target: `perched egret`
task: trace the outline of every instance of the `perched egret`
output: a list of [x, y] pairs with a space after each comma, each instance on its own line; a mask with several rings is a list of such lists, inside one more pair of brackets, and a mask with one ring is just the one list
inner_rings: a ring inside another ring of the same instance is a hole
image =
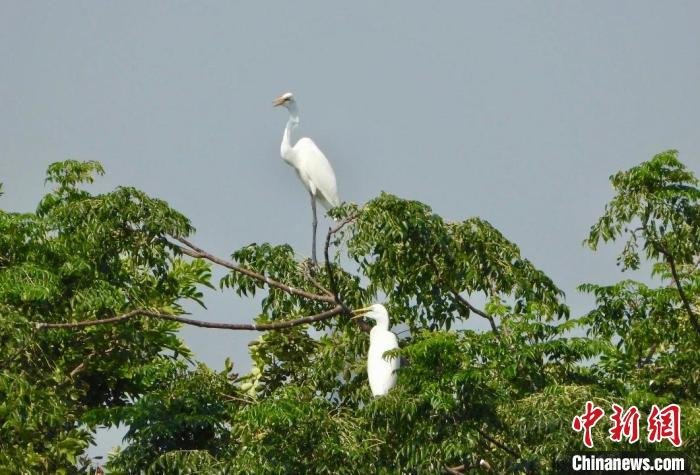
[[289, 112], [289, 118], [284, 131], [281, 146], [281, 156], [284, 161], [295, 169], [298, 176], [309, 193], [311, 201], [312, 213], [312, 262], [316, 265], [316, 232], [317, 224], [316, 199], [328, 210], [341, 202], [338, 196], [335, 174], [329, 161], [313, 141], [307, 137], [299, 139], [293, 147], [291, 143], [291, 134], [293, 129], [299, 125], [299, 114], [297, 104], [291, 92], [287, 92], [273, 101], [273, 106], [284, 106]]
[[385, 352], [398, 348], [397, 336], [389, 330], [389, 316], [385, 307], [380, 304], [374, 304], [368, 307], [357, 310], [355, 318], [366, 317], [375, 321], [375, 325], [370, 332], [370, 344], [367, 361], [367, 370], [370, 387], [374, 397], [386, 395], [395, 385], [397, 380], [395, 372], [399, 367], [399, 359], [395, 357], [384, 356]]

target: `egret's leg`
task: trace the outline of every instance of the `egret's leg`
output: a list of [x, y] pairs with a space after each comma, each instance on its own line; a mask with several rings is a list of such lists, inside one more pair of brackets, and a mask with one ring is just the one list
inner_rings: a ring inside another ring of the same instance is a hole
[[317, 266], [316, 249], [316, 242], [317, 222], [316, 201], [314, 195], [310, 192], [311, 205], [312, 209], [312, 254], [311, 252], [312, 259], [313, 266]]

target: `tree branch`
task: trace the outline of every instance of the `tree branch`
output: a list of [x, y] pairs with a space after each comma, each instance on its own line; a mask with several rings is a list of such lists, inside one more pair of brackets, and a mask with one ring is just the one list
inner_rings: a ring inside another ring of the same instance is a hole
[[329, 228], [326, 236], [324, 248], [324, 255], [326, 271], [330, 282], [331, 289], [335, 302], [339, 305], [345, 307], [340, 298], [334, 272], [332, 268], [329, 256], [329, 252], [331, 236], [338, 232], [345, 226], [357, 218], [359, 214], [354, 214], [347, 217], [334, 228]]
[[[357, 218], [360, 214], [354, 214], [347, 217], [336, 226], [333, 228], [329, 228], [326, 236], [324, 248], [324, 256], [326, 272], [328, 274], [331, 290], [335, 303], [343, 309], [343, 314], [348, 317], [354, 315], [353, 311], [344, 303], [340, 297], [334, 270], [331, 264], [329, 253], [331, 236], [338, 232], [345, 226]], [[371, 330], [371, 326], [361, 320], [355, 320], [356, 324], [366, 333]]]
[[305, 276], [309, 281], [315, 287], [319, 290], [324, 294], [331, 297], [334, 297], [333, 292], [326, 288], [317, 280], [313, 277], [312, 277], [310, 273], [306, 272], [305, 271]]
[[477, 464], [473, 464], [469, 465], [464, 464], [457, 466], [451, 467], [445, 466], [444, 468], [446, 472], [452, 475], [460, 475], [464, 474], [468, 470], [480, 468], [487, 471], [491, 470], [491, 466], [485, 459], [481, 458]]
[[234, 330], [264, 331], [286, 329], [292, 327], [325, 320], [344, 312], [342, 306], [337, 306], [329, 310], [315, 315], [302, 317], [291, 320], [266, 323], [252, 324], [223, 323], [202, 321], [158, 312], [144, 309], [136, 309], [119, 316], [102, 319], [90, 320], [66, 323], [54, 323], [34, 322], [35, 327], [39, 329], [53, 329], [57, 328], [72, 329], [106, 324], [121, 323], [131, 319], [137, 316], [145, 316], [153, 318], [173, 321], [188, 325], [206, 328]]
[[86, 363], [87, 362], [83, 361], [72, 370], [69, 374], [69, 375], [71, 379], [81, 372], [86, 368]]
[[505, 451], [511, 455], [515, 457], [520, 457], [517, 451], [511, 448], [500, 442], [494, 438], [484, 431], [477, 427], [476, 428], [477, 432], [483, 437], [490, 442], [499, 448]]
[[118, 316], [101, 319], [80, 321], [71, 323], [56, 323], [34, 322], [34, 326], [38, 329], [51, 328], [77, 328], [114, 323], [121, 323], [141, 314], [147, 315], [147, 312], [152, 313], [156, 313], [141, 309], [136, 309]]
[[474, 306], [455, 289], [450, 287], [451, 292], [455, 298], [472, 312], [488, 320], [491, 327], [493, 331], [496, 335], [499, 335], [499, 331], [496, 325], [494, 318], [490, 315], [481, 310]]
[[472, 468], [470, 467], [472, 466], [468, 467], [463, 464], [458, 466], [452, 467], [448, 467], [446, 466], [444, 467], [446, 472], [452, 475], [462, 475], [467, 468]]
[[185, 245], [186, 247], [171, 243], [170, 244], [178, 248], [185, 254], [194, 258], [202, 258], [264, 283], [271, 287], [279, 289], [289, 294], [320, 302], [335, 303], [335, 299], [329, 295], [322, 295], [313, 293], [287, 285], [264, 275], [241, 266], [233, 262], [217, 257], [198, 247], [187, 239], [173, 236], [173, 238]]
[[683, 305], [689, 317], [691, 324], [699, 337], [700, 335], [700, 324], [690, 305], [690, 302], [682, 286], [677, 270], [675, 259], [672, 254], [665, 246], [658, 242], [652, 242], [652, 244], [657, 251], [664, 256], [671, 270], [672, 279], [677, 289]]
[[653, 359], [653, 357], [657, 349], [658, 345], [657, 343], [654, 343], [649, 350], [645, 358], [640, 357], [637, 364], [637, 368], [640, 369], [647, 365], [651, 363]]
[[700, 325], [696, 316], [692, 310], [689, 300], [681, 284], [676, 267], [675, 260], [671, 254], [663, 251], [670, 266], [674, 282], [676, 286], [686, 311], [688, 314], [690, 321], [696, 332], [700, 337]]
[[[490, 315], [474, 306], [453, 287], [449, 286], [450, 291], [457, 300], [460, 303], [472, 312], [488, 320], [492, 330], [496, 335], [500, 337], [500, 333], [493, 317]], [[444, 278], [440, 275], [439, 269], [432, 255], [429, 259], [429, 261], [438, 280], [447, 285], [447, 283]]]

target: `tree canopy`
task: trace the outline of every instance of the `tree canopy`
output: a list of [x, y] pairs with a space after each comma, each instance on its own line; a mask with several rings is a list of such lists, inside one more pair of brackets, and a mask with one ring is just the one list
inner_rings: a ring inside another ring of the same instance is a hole
[[[571, 315], [562, 290], [493, 225], [477, 216], [460, 222], [446, 222], [426, 205], [384, 193], [363, 205], [345, 204], [331, 210], [338, 224], [326, 234], [320, 267], [298, 260], [291, 245], [252, 244], [219, 258], [194, 242], [192, 222], [163, 201], [128, 186], [103, 194], [90, 194], [89, 185], [104, 169], [96, 162], [66, 161], [50, 165], [46, 178], [53, 188], [30, 214], [0, 211], [0, 336], [4, 357], [0, 363], [0, 473], [85, 473], [91, 468], [83, 454], [99, 425], [127, 424], [126, 446], [108, 459], [110, 473], [422, 473], [471, 473], [490, 469], [497, 473], [549, 473], [556, 458], [582, 449], [581, 434], [571, 429], [572, 420], [590, 400], [609, 411], [612, 404], [638, 407], [645, 416], [656, 405], [678, 404], [682, 409], [683, 451], [700, 464], [700, 193], [696, 177], [678, 160], [677, 151], [668, 151], [610, 178], [616, 193], [584, 242], [594, 251], [602, 242], [622, 241], [621, 269], [636, 269], [648, 261], [655, 286], [626, 279], [610, 286], [584, 282], [579, 288], [594, 295], [596, 306], [584, 315]], [[386, 397], [372, 398], [366, 378], [367, 323], [351, 319], [354, 310], [374, 302], [384, 302], [399, 333], [401, 364], [397, 386]], [[220, 373], [199, 362], [176, 333], [182, 324], [208, 327], [213, 331], [263, 331], [250, 348], [252, 370], [240, 375], [229, 360]], [[203, 287], [217, 287], [246, 299], [262, 292], [261, 312], [248, 323], [212, 323], [183, 316], [187, 300], [203, 304]], [[607, 419], [592, 433], [596, 450], [622, 450], [625, 444], [609, 440]], [[650, 443], [643, 438], [635, 448], [649, 451], [678, 450], [668, 442]], [[212, 281], [213, 265], [229, 270], [218, 283]], [[482, 330], [464, 328], [468, 319], [483, 321]]]

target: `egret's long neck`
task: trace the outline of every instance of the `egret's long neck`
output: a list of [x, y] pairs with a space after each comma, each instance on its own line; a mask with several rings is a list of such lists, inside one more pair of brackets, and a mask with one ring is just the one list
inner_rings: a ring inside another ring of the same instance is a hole
[[295, 103], [293, 102], [287, 105], [290, 115], [283, 133], [283, 136], [281, 146], [281, 154], [282, 158], [289, 162], [292, 160], [292, 153], [291, 134], [293, 129], [299, 125], [299, 116], [298, 109]]
[[375, 322], [375, 328], [386, 331], [388, 331], [389, 327], [389, 320], [388, 315], [384, 314], [379, 314], [374, 316]]

